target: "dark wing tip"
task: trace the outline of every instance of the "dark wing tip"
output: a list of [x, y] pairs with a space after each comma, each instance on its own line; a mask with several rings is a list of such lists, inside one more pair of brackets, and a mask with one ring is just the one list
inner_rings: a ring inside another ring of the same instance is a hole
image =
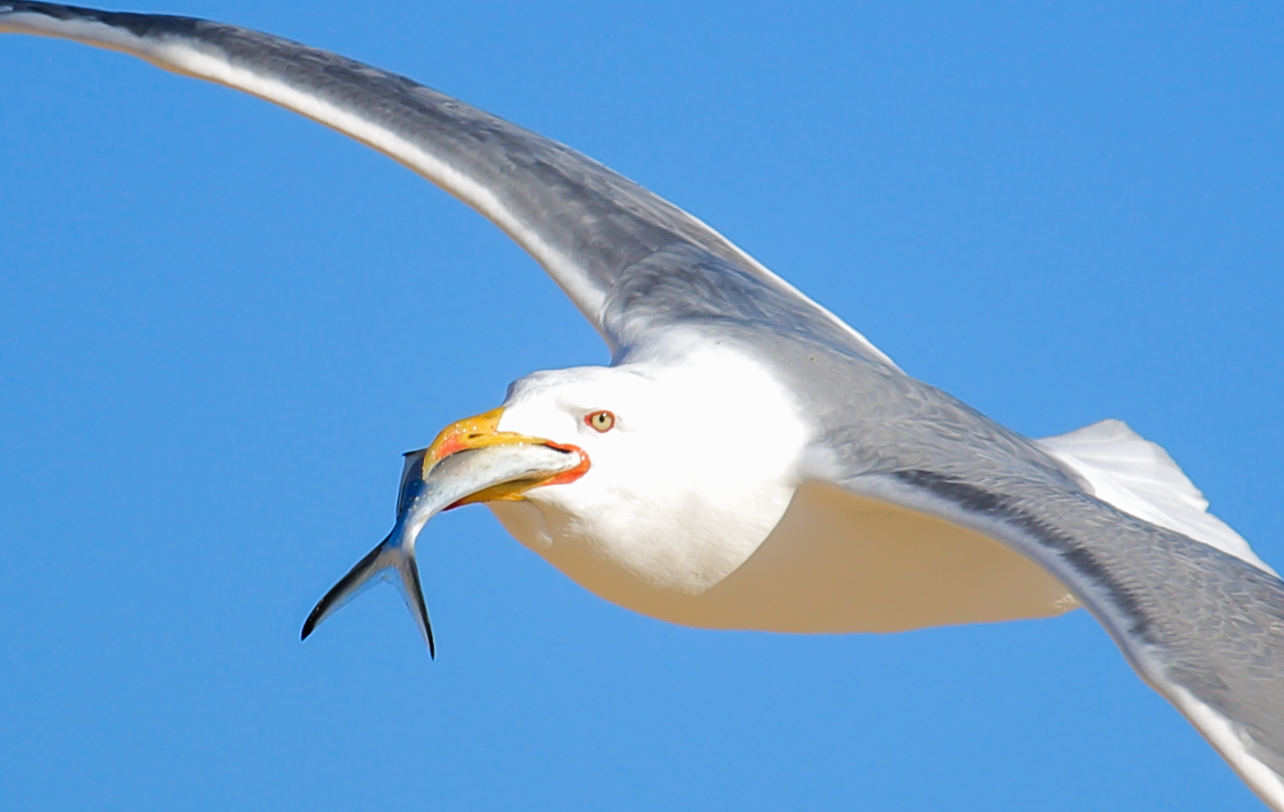
[[11, 14], [32, 13], [63, 22], [85, 21], [101, 23], [113, 27], [126, 30], [138, 37], [152, 37], [168, 34], [192, 35], [199, 25], [208, 25], [207, 21], [180, 16], [109, 11], [78, 6], [19, 0], [6, 0], [0, 3], [0, 14]]

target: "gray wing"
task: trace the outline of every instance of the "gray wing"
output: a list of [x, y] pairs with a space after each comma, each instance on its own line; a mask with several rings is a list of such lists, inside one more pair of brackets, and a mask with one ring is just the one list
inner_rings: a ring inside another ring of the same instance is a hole
[[1243, 778], [1275, 810], [1284, 808], [1284, 586], [1277, 577], [1215, 548], [1132, 517], [1074, 488], [994, 472], [979, 479], [965, 471], [946, 472], [920, 467], [895, 471], [889, 475], [848, 479], [847, 487], [948, 519], [1014, 547], [1039, 562], [1065, 582], [1108, 631], [1138, 674], [1186, 716]]
[[[705, 224], [643, 188], [573, 150], [405, 78], [327, 52], [251, 30], [192, 18], [111, 12], [42, 3], [0, 1], [0, 31], [50, 36], [129, 53], [170, 71], [222, 84], [254, 95], [311, 118], [387, 154], [466, 203], [500, 227], [542, 265], [618, 353], [626, 342], [603, 322], [602, 308], [613, 287], [632, 267], [661, 251], [678, 246], [722, 263], [798, 301], [842, 332], [852, 349], [882, 363], [892, 363], [860, 335], [788, 285]], [[615, 324], [636, 337], [640, 328], [623, 320]]]
[[1002, 427], [940, 391], [898, 373], [862, 366], [803, 339], [768, 339], [760, 333], [752, 338], [782, 361], [781, 371], [808, 400], [821, 425], [808, 462], [809, 475], [860, 495], [884, 500], [977, 531], [1036, 561], [1067, 585], [1108, 631], [1138, 674], [1186, 716], [1267, 804], [1284, 811], [1284, 583], [1273, 574], [1207, 544], [1136, 518], [1091, 495], [1072, 474], [1030, 441]]

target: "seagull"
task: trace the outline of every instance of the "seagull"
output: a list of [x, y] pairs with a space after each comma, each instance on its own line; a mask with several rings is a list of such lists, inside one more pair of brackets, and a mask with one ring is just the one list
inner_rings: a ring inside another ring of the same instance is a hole
[[599, 332], [612, 353], [611, 365], [536, 372], [513, 383], [498, 408], [445, 427], [429, 447], [406, 456], [393, 531], [323, 598], [305, 624], [304, 637], [355, 594], [384, 576], [399, 584], [431, 652], [432, 634], [414, 560], [415, 540], [432, 515], [461, 504], [485, 503], [515, 538], [590, 591], [639, 613], [693, 627], [805, 633], [882, 632], [1055, 615], [1083, 606], [1099, 621], [1137, 673], [1189, 720], [1270, 808], [1284, 812], [1284, 583], [1235, 531], [1211, 514], [1202, 495], [1163, 449], [1112, 419], [1055, 438], [1029, 440], [905, 372], [864, 337], [693, 216], [577, 152], [412, 81], [330, 53], [247, 29], [196, 19], [0, 0], [0, 31], [57, 37], [132, 54], [167, 70], [232, 87], [300, 113], [387, 154], [477, 210], [529, 252]]

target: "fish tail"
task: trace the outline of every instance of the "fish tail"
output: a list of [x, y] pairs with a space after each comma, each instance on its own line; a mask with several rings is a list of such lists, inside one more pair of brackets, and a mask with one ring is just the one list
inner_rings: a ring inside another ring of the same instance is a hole
[[380, 578], [393, 582], [397, 585], [414, 620], [429, 649], [430, 657], [435, 659], [435, 644], [413, 549], [390, 543], [394, 534], [390, 535], [366, 555], [321, 598], [309, 615], [302, 628], [301, 639], [306, 640], [319, 625], [360, 594], [378, 582]]

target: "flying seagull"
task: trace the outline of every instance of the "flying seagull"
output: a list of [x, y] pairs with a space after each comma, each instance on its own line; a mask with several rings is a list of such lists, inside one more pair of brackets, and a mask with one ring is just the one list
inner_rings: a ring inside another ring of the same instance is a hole
[[612, 353], [612, 365], [535, 373], [514, 383], [501, 407], [445, 428], [429, 448], [408, 455], [393, 532], [317, 605], [305, 633], [381, 573], [398, 581], [430, 646], [431, 634], [414, 566], [414, 538], [435, 512], [460, 504], [484, 501], [515, 536], [592, 592], [648, 615], [691, 626], [801, 632], [887, 631], [1053, 615], [1083, 605], [1099, 620], [1139, 675], [1182, 712], [1272, 809], [1284, 809], [1284, 584], [1233, 530], [1206, 512], [1207, 503], [1166, 453], [1115, 420], [1037, 442], [1007, 430], [941, 391], [907, 376], [870, 342], [697, 219], [580, 154], [411, 81], [319, 50], [238, 27], [179, 17], [113, 13], [48, 4], [0, 0], [0, 31], [61, 37], [136, 55], [160, 67], [240, 89], [317, 120], [396, 159], [483, 213], [535, 257], [603, 336]]

